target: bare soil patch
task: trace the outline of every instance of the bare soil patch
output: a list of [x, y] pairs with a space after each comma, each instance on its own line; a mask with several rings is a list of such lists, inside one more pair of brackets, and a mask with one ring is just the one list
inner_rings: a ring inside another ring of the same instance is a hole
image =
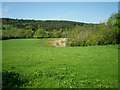
[[60, 47], [65, 47], [66, 46], [66, 42], [67, 38], [52, 38], [48, 41], [50, 42], [50, 46], [57, 47], [62, 46]]

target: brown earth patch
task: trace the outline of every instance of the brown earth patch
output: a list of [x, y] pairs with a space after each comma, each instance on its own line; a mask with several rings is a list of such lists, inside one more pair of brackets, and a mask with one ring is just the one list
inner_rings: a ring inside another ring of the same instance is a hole
[[55, 47], [65, 47], [66, 46], [66, 42], [67, 38], [50, 38], [49, 41], [49, 45]]

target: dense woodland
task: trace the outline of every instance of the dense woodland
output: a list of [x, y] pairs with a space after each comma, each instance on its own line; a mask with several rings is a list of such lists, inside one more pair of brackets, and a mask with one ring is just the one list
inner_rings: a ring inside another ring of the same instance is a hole
[[78, 22], [69, 21], [65, 21], [49, 20], [44, 21], [38, 20], [31, 20], [15, 19], [3, 18], [2, 21], [3, 26], [2, 27], [3, 33], [3, 37], [2, 37], [3, 39], [14, 38], [30, 38], [34, 37], [39, 38], [54, 38], [54, 37], [56, 38], [65, 37], [67, 32], [68, 31], [74, 27], [77, 26], [93, 26], [98, 24], [90, 24]]
[[118, 14], [112, 14], [108, 20], [106, 21], [108, 22], [101, 22], [100, 24], [84, 23], [80, 22], [66, 21], [48, 20], [44, 21], [40, 20], [31, 20], [15, 19], [5, 18], [1, 18], [2, 22], [2, 38], [3, 40], [8, 39], [25, 38], [67, 38], [67, 45], [70, 46], [81, 46], [94, 45], [98, 45], [115, 44], [119, 44], [120, 42], [120, 36], [119, 23], [120, 15]]

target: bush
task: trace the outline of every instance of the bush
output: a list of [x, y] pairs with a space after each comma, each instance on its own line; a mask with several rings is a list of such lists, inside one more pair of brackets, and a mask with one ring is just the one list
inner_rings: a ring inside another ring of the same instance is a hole
[[98, 25], [94, 27], [86, 27], [82, 26], [81, 28], [81, 26], [77, 26], [72, 29], [70, 33], [69, 31], [68, 39], [69, 38], [67, 41], [67, 45], [72, 46], [81, 46], [96, 45], [103, 45], [112, 44], [116, 44], [120, 43], [120, 30], [118, 28], [119, 25], [118, 25], [120, 21], [119, 22], [119, 17], [120, 15], [116, 14], [115, 14], [111, 15], [111, 16], [106, 23], [102, 22], [104, 23], [101, 23]]
[[22, 86], [26, 83], [28, 83], [28, 80], [23, 77], [18, 73], [12, 72], [14, 71], [8, 72], [9, 71], [5, 71], [3, 72], [2, 73], [2, 84], [3, 88], [14, 88]]

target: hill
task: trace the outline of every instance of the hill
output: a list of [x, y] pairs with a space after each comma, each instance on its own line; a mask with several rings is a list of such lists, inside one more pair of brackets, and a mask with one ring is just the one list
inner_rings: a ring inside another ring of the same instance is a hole
[[3, 32], [2, 39], [24, 38], [34, 38], [32, 37], [39, 38], [62, 38], [67, 37], [68, 32], [72, 30], [73, 30], [74, 27], [79, 26], [92, 27], [98, 25], [96, 24], [79, 22], [70, 21], [56, 20], [29, 20], [17, 19], [5, 18], [1, 18], [2, 22], [2, 28]]
[[63, 29], [68, 28], [69, 29], [75, 26], [93, 26], [98, 24], [87, 23], [79, 22], [70, 21], [60, 20], [26, 20], [28, 19], [24, 20], [22, 19], [18, 19], [4, 18], [0, 18], [2, 19], [3, 27], [3, 31], [4, 29], [4, 25], [10, 25], [16, 28], [23, 29], [32, 29], [34, 31], [40, 28], [42, 28], [47, 31], [50, 31]]

